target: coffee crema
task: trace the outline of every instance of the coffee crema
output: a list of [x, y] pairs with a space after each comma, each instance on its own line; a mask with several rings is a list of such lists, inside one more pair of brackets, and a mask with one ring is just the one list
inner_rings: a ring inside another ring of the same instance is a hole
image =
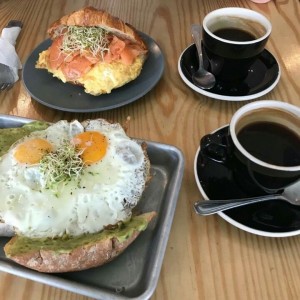
[[258, 121], [246, 125], [238, 132], [237, 137], [244, 149], [253, 156], [262, 161], [274, 165], [286, 167], [299, 166], [300, 164], [300, 136], [286, 126], [274, 122], [262, 121]]

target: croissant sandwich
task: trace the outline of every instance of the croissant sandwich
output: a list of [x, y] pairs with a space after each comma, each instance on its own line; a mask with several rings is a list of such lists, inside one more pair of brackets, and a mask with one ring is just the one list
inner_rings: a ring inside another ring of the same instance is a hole
[[138, 77], [141, 71], [147, 56], [147, 46], [141, 38], [134, 27], [111, 15], [107, 12], [102, 10], [98, 10], [92, 7], [86, 7], [63, 17], [52, 24], [48, 30], [52, 43], [50, 47], [39, 54], [39, 58], [36, 64], [36, 68], [45, 69], [65, 83], [69, 83], [84, 86], [85, 92], [96, 96], [109, 93], [114, 89], [122, 86]]

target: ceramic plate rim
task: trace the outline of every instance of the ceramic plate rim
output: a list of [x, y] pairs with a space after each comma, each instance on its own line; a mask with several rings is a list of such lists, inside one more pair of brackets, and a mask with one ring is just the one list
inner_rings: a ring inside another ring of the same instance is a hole
[[191, 47], [195, 43], [192, 43], [182, 51], [178, 60], [178, 71], [182, 79], [190, 88], [198, 93], [209, 97], [215, 99], [219, 100], [232, 101], [246, 101], [255, 99], [260, 97], [266, 94], [275, 88], [279, 81], [281, 76], [281, 69], [276, 59], [269, 51], [265, 49], [267, 51], [273, 56], [277, 63], [278, 67], [278, 74], [276, 79], [269, 87], [262, 91], [254, 94], [243, 96], [230, 96], [215, 94], [197, 87], [189, 81], [183, 73], [181, 69], [181, 62], [180, 64], [183, 55], [187, 49]]
[[[24, 71], [27, 70], [26, 65], [38, 47], [39, 47], [50, 39], [45, 39], [36, 46], [27, 57], [23, 65], [22, 74], [22, 79], [24, 87], [33, 99], [34, 100], [43, 105], [60, 111], [81, 113], [96, 112], [105, 111], [121, 107], [129, 104], [138, 100], [144, 96], [155, 87], [161, 78], [163, 74], [165, 67], [165, 59], [162, 51], [160, 47], [154, 39], [150, 36], [140, 31], [138, 32], [145, 43], [147, 44], [148, 48], [152, 47], [149, 52], [150, 57], [152, 54], [153, 59], [157, 60], [161, 60], [160, 68], [154, 69], [153, 73], [157, 73], [155, 78], [141, 93], [141, 91], [132, 97], [128, 97], [128, 98], [121, 102], [116, 104], [114, 103], [104, 106], [88, 108], [65, 107], [54, 103], [47, 103], [49, 102], [44, 100], [39, 96], [37, 96], [35, 92], [26, 85], [26, 80], [23, 79], [29, 75], [24, 75]], [[115, 93], [115, 97], [119, 97], [120, 90], [116, 89], [111, 92], [111, 94]], [[154, 46], [159, 50], [158, 55], [151, 51]], [[145, 64], [140, 75], [134, 80], [127, 84], [133, 83], [134, 85], [134, 81], [137, 80], [142, 73], [145, 66]], [[106, 94], [103, 95], [95, 96], [96, 97], [106, 96]], [[63, 83], [58, 80], [58, 84]], [[74, 85], [74, 89], [79, 87]], [[81, 94], [85, 94], [83, 89]], [[48, 76], [52, 76], [50, 72]], [[134, 86], [130, 88], [134, 90]], [[94, 99], [100, 101], [102, 99]], [[126, 87], [124, 84], [123, 88]], [[145, 63], [147, 63], [147, 59]]]
[[[271, 232], [254, 229], [248, 226], [242, 224], [236, 221], [222, 212], [218, 212], [217, 214], [229, 223], [238, 228], [250, 233], [262, 236], [269, 237], [288, 237], [295, 236], [300, 234], [300, 229], [298, 230], [291, 231], [287, 232]], [[198, 188], [205, 201], [210, 201], [210, 200], [203, 188], [197, 175], [197, 162], [199, 154], [201, 150], [201, 147], [199, 146], [196, 152], [194, 159], [194, 175], [196, 182]], [[212, 134], [219, 130], [220, 130], [228, 126], [229, 126], [229, 124], [225, 124], [227, 125], [222, 126], [211, 132]]]

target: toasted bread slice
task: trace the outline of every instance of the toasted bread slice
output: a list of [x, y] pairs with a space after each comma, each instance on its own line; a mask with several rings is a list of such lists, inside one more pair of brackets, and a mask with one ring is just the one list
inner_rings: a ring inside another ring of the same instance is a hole
[[156, 214], [156, 212], [151, 212], [132, 217], [128, 223], [123, 223], [120, 227], [113, 229], [107, 229], [95, 234], [88, 234], [77, 237], [58, 238], [52, 239], [35, 239], [19, 236], [15, 236], [5, 245], [4, 249], [6, 256], [17, 263], [40, 272], [46, 272], [50, 273], [76, 271], [82, 270], [99, 266], [109, 262], [121, 253], [137, 238], [141, 231], [145, 230], [150, 222]]

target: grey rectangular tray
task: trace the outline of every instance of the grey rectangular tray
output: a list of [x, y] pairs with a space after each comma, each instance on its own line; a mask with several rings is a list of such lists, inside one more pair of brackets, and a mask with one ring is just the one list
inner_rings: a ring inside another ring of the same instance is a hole
[[[158, 280], [172, 224], [182, 180], [184, 165], [184, 159], [181, 151], [174, 146], [148, 141], [148, 153], [151, 163], [151, 172], [152, 178], [139, 203], [137, 209], [142, 212], [146, 212], [155, 210], [158, 214], [145, 231], [141, 233], [135, 242], [126, 249], [124, 253], [111, 262], [103, 266], [83, 271], [66, 273], [47, 274], [34, 271], [18, 265], [6, 258], [4, 253], [3, 248], [9, 238], [5, 237], [0, 237], [0, 270], [56, 287], [94, 298], [101, 299], [149, 299], [155, 290]], [[33, 120], [14, 116], [0, 115], [0, 128], [17, 127], [29, 122]]]

